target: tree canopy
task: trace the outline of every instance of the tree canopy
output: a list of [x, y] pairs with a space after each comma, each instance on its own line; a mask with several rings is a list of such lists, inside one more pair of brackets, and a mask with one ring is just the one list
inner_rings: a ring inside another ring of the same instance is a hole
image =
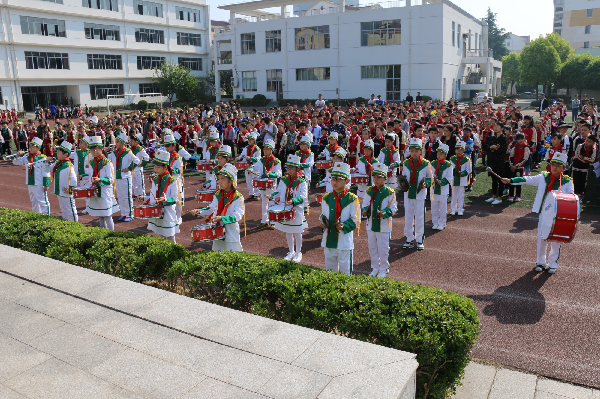
[[520, 56], [520, 78], [521, 82], [537, 85], [542, 84], [552, 84], [556, 82], [561, 66], [561, 60], [558, 52], [551, 42], [545, 38], [541, 37], [532, 41], [529, 45], [525, 46]]
[[503, 28], [498, 27], [496, 18], [497, 14], [492, 12], [490, 7], [487, 11], [487, 16], [485, 19], [488, 25], [488, 47], [493, 50], [494, 59], [498, 60], [502, 60], [503, 57], [509, 54], [509, 51], [505, 45], [505, 41], [510, 37], [510, 33], [506, 32]]
[[170, 62], [163, 62], [160, 68], [155, 68], [152, 79], [154, 83], [158, 86], [161, 92], [168, 97], [170, 103], [172, 103], [174, 97], [177, 96], [178, 100], [188, 103], [200, 97], [201, 95], [198, 79], [191, 74], [191, 70], [176, 63]]
[[590, 53], [585, 53], [570, 57], [562, 66], [560, 72], [557, 83], [557, 85], [567, 88], [575, 88], [577, 91], [580, 97], [584, 88], [588, 87], [586, 68], [594, 61], [594, 57], [592, 57]]
[[553, 34], [548, 34], [545, 38], [557, 51], [560, 57], [561, 63], [565, 63], [569, 58], [574, 55], [574, 51], [571, 47], [569, 43], [562, 37], [556, 33], [551, 33]]

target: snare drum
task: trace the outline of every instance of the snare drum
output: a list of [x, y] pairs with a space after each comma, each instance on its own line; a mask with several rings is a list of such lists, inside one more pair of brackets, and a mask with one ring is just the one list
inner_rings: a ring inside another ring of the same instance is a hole
[[324, 194], [322, 193], [316, 195], [316, 199], [318, 203], [322, 203], [322, 199]]
[[574, 238], [578, 225], [580, 214], [580, 205], [578, 196], [574, 194], [562, 193], [555, 191], [548, 193], [544, 202], [540, 216], [541, 220], [540, 227], [540, 235], [543, 240], [565, 243], [571, 242]]
[[316, 162], [315, 163], [315, 168], [318, 169], [328, 169], [332, 167], [333, 165], [334, 164], [330, 161], [318, 161]]
[[388, 178], [392, 177], [393, 173], [393, 170], [388, 170], [387, 175]]
[[251, 165], [249, 162], [237, 162], [233, 165], [239, 170], [243, 170], [248, 169], [252, 166]]
[[209, 161], [203, 160], [205, 161], [198, 161], [196, 166], [196, 170], [199, 171], [211, 171], [215, 165], [213, 161]]
[[288, 209], [282, 204], [277, 204], [279, 205], [274, 205], [268, 208], [268, 217], [271, 222], [283, 222], [293, 220], [295, 217], [295, 211], [293, 207], [287, 207]]
[[205, 223], [207, 224], [197, 225], [191, 228], [191, 233], [192, 239], [199, 242], [206, 241], [210, 241], [221, 240], [225, 238], [225, 231], [224, 226], [211, 223]]
[[256, 188], [263, 190], [270, 189], [274, 188], [275, 186], [276, 179], [262, 178], [258, 179], [254, 179], [253, 182], [253, 187]]
[[368, 184], [369, 182], [369, 177], [368, 175], [358, 174], [352, 174], [351, 177], [351, 183], [354, 184]]
[[205, 189], [203, 190], [197, 190], [196, 193], [196, 198], [197, 202], [212, 202], [216, 190]]
[[148, 219], [162, 217], [164, 213], [164, 206], [156, 204], [154, 205], [141, 205], [133, 207], [133, 219]]
[[96, 186], [95, 185], [91, 187], [86, 187], [82, 186], [72, 187], [73, 198], [76, 199], [84, 199], [91, 198], [97, 196], [98, 191]]

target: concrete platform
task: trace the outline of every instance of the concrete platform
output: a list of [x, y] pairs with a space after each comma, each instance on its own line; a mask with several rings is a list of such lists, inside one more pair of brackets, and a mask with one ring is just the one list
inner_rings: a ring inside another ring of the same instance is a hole
[[413, 354], [308, 329], [236, 311], [102, 274], [0, 245], [0, 398], [237, 398], [370, 398], [414, 398], [417, 362]]

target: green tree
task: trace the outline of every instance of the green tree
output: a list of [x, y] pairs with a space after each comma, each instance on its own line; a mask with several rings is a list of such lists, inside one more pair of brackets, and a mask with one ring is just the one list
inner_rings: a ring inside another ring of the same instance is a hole
[[494, 59], [498, 60], [502, 60], [503, 57], [509, 54], [509, 51], [505, 45], [505, 41], [509, 38], [510, 34], [503, 29], [498, 27], [496, 17], [497, 19], [497, 14], [492, 12], [489, 6], [487, 12], [487, 16], [485, 19], [488, 25], [488, 47], [493, 50]]
[[502, 58], [502, 80], [509, 84], [509, 88], [507, 91], [507, 93], [519, 82], [520, 78], [520, 69], [519, 71], [520, 57], [516, 52], [512, 52]]
[[[179, 96], [180, 94], [187, 98], [193, 90], [193, 87], [198, 85], [197, 79], [191, 74], [190, 70], [176, 63], [170, 62], [163, 62], [159, 68], [155, 68], [154, 70], [152, 79], [155, 84], [157, 84], [160, 90], [169, 100], [171, 104], [175, 95]], [[194, 78], [195, 84], [193, 84], [192, 79]]]
[[[227, 97], [233, 97], [233, 88], [231, 84], [232, 71], [225, 70], [220, 72], [220, 86], [222, 91], [224, 91]], [[213, 69], [208, 72], [206, 76], [201, 79], [212, 94], [215, 95], [216, 93], [216, 89], [215, 70]]]
[[558, 52], [561, 62], [561, 63], [565, 63], [569, 58], [574, 55], [574, 51], [571, 47], [569, 43], [562, 37], [556, 33], [547, 34], [546, 38]]
[[557, 84], [568, 89], [575, 88], [581, 98], [583, 89], [587, 86], [587, 68], [594, 60], [590, 53], [585, 53], [570, 57], [562, 66], [560, 72], [558, 79]]
[[585, 75], [584, 82], [586, 89], [596, 90], [600, 90], [600, 57], [593, 57], [592, 61], [588, 64], [585, 70]]
[[188, 104], [202, 97], [204, 93], [202, 91], [197, 78], [191, 74], [191, 70], [187, 68], [180, 66], [181, 69], [185, 72], [178, 81], [175, 88], [175, 93], [177, 97], [178, 101], [182, 101]]
[[534, 40], [522, 50], [520, 57], [521, 82], [536, 85], [536, 100], [538, 93], [537, 85], [542, 84], [553, 84], [556, 80], [560, 70], [561, 62], [558, 52], [550, 42], [545, 38], [541, 37]]

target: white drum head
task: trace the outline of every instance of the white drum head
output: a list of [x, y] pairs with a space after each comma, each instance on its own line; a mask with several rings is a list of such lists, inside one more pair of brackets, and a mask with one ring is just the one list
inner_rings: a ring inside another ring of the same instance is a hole
[[541, 221], [539, 234], [543, 240], [547, 240], [551, 233], [554, 227], [554, 224], [557, 211], [557, 204], [555, 192], [551, 191], [552, 192], [548, 193], [544, 201], [540, 215]]
[[284, 204], [277, 204], [270, 206], [268, 209], [268, 211], [283, 211], [285, 206]]

